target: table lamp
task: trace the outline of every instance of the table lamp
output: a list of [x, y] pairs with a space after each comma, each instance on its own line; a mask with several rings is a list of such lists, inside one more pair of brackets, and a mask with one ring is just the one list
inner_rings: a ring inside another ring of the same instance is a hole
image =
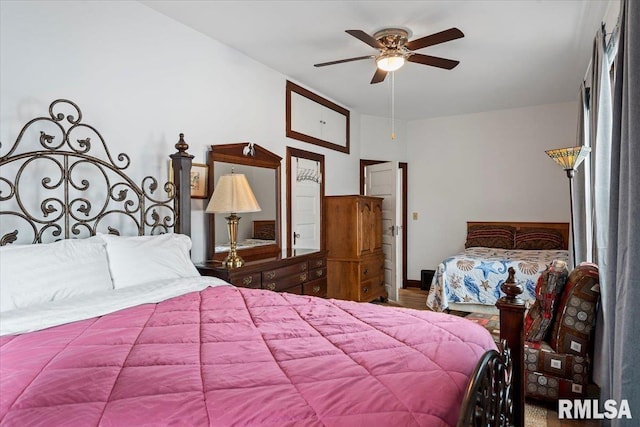
[[254, 195], [244, 174], [237, 174], [233, 173], [222, 175], [219, 179], [211, 199], [206, 208], [206, 213], [229, 213], [230, 215], [226, 217], [230, 242], [230, 252], [222, 264], [228, 268], [235, 268], [240, 267], [244, 264], [244, 260], [236, 253], [237, 241], [237, 231], [240, 218], [235, 214], [246, 212], [255, 212], [262, 211]]

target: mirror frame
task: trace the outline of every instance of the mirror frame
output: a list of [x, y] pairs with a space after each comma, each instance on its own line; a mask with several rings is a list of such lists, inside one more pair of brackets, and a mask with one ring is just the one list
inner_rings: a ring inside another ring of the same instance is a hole
[[[215, 162], [221, 162], [272, 169], [274, 170], [275, 178], [276, 209], [275, 218], [275, 244], [260, 246], [253, 248], [241, 249], [236, 252], [246, 261], [270, 257], [280, 253], [281, 249], [281, 164], [282, 158], [274, 153], [256, 144], [252, 144], [256, 154], [252, 155], [243, 155], [243, 150], [248, 146], [249, 142], [241, 142], [243, 143], [211, 145], [207, 155], [207, 163], [209, 167], [209, 174], [208, 179], [209, 193], [207, 199], [207, 204], [213, 194], [215, 184], [214, 168]], [[210, 217], [205, 223], [209, 226], [204, 228], [207, 236], [207, 259], [222, 261], [226, 256], [227, 252], [215, 253], [215, 214], [204, 214]]]
[[[348, 154], [350, 153], [350, 111], [288, 80], [286, 82], [285, 110], [286, 116], [286, 136], [290, 138], [324, 147]], [[334, 111], [344, 116], [346, 121], [345, 132], [345, 145], [341, 145], [333, 142], [320, 139], [300, 132], [292, 128], [292, 93], [295, 93], [312, 101], [326, 108]]]
[[320, 162], [320, 170], [322, 178], [320, 185], [320, 250], [325, 250], [324, 219], [324, 210], [325, 180], [324, 155], [319, 154], [291, 147], [287, 146], [286, 155], [286, 175], [287, 205], [286, 209], [287, 221], [287, 236], [286, 238], [287, 248], [292, 248], [292, 235], [293, 233], [291, 220], [292, 218], [292, 190], [291, 186], [292, 170], [292, 157], [303, 158], [314, 161]]

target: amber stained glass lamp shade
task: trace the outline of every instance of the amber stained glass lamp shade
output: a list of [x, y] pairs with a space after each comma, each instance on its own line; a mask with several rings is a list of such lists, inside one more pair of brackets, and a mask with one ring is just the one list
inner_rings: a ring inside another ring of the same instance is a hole
[[574, 147], [570, 147], [548, 150], [545, 151], [548, 156], [564, 169], [569, 179], [571, 216], [571, 223], [573, 259], [573, 266], [575, 267], [576, 263], [575, 244], [575, 234], [573, 216], [573, 179], [575, 172], [584, 159], [587, 157], [591, 150], [589, 147], [583, 146], [576, 146]]

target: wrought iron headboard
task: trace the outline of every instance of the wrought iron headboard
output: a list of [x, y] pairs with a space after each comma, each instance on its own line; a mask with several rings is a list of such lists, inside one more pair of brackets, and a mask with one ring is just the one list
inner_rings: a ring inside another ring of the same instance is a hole
[[[189, 176], [192, 158], [186, 151], [188, 147], [181, 134], [176, 146], [177, 152], [171, 155], [174, 181], [164, 184], [162, 191], [158, 191], [158, 179], [146, 175], [139, 187], [124, 171], [130, 164], [129, 156], [121, 152], [114, 160], [100, 133], [92, 126], [82, 122], [82, 112], [74, 102], [60, 98], [50, 104], [48, 117], [36, 117], [25, 124], [7, 153], [3, 154], [0, 144], [0, 246], [15, 242], [24, 243], [38, 243], [53, 240], [93, 236], [99, 231], [120, 235], [120, 228], [124, 227], [132, 234], [155, 234], [172, 231], [190, 234], [190, 205]], [[67, 115], [59, 111], [70, 110]]]

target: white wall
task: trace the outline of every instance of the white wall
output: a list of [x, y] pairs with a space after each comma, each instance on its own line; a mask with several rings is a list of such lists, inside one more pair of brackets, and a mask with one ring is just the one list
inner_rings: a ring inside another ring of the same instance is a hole
[[[93, 125], [100, 131], [114, 153], [126, 152], [131, 156], [130, 175], [138, 180], [147, 175], [167, 176], [167, 161], [180, 132], [184, 133], [195, 162], [204, 163], [208, 145], [252, 141], [285, 158], [287, 145], [325, 154], [326, 194], [357, 193], [359, 186], [359, 116], [352, 111], [351, 156], [346, 154], [285, 138], [285, 76], [137, 2], [121, 1], [81, 2], [4, 2], [0, 4], [0, 113], [2, 154], [11, 146], [22, 126], [31, 118], [47, 114], [49, 105], [54, 99], [65, 98], [76, 102], [82, 110], [85, 122]], [[193, 200], [193, 259], [198, 262], [204, 258], [204, 200]], [[286, 200], [283, 161], [282, 200]]]
[[[544, 150], [575, 145], [578, 107], [577, 103], [570, 102], [524, 108], [413, 121], [408, 123], [408, 142], [407, 156], [410, 160], [408, 171], [409, 188], [408, 203], [409, 214], [408, 235], [408, 279], [419, 280], [421, 269], [435, 269], [442, 259], [464, 248], [467, 221], [525, 221], [568, 222], [570, 217], [569, 186], [565, 172], [545, 154]], [[418, 212], [418, 220], [411, 220], [411, 212]]]
[[[409, 220], [409, 279], [419, 279], [420, 269], [433, 269], [443, 257], [462, 247], [466, 220], [509, 220], [568, 221], [569, 214], [566, 176], [544, 153], [544, 149], [574, 145], [577, 107], [572, 103], [408, 122], [396, 121], [396, 140], [390, 140], [390, 118], [363, 116], [351, 110], [351, 155], [285, 138], [285, 76], [136, 2], [121, 1], [81, 2], [0, 2], [0, 137], [4, 154], [28, 119], [45, 114], [51, 101], [63, 97], [79, 103], [86, 121], [100, 130], [114, 153], [125, 152], [131, 156], [130, 174], [138, 180], [146, 175], [167, 176], [167, 159], [180, 132], [184, 132], [195, 162], [204, 162], [208, 145], [247, 141], [257, 143], [285, 158], [287, 145], [325, 155], [326, 195], [358, 193], [360, 158], [407, 161], [409, 165], [409, 212], [419, 212], [418, 221]], [[194, 261], [204, 258], [204, 200], [193, 200]], [[282, 200], [286, 200], [283, 161]]]
[[361, 124], [360, 129], [360, 156], [362, 159], [377, 160], [388, 160], [407, 161], [407, 146], [408, 142], [406, 129], [407, 123], [401, 120], [395, 120], [395, 139], [391, 139], [392, 132], [391, 119], [388, 117], [381, 117], [366, 115], [360, 115]]

